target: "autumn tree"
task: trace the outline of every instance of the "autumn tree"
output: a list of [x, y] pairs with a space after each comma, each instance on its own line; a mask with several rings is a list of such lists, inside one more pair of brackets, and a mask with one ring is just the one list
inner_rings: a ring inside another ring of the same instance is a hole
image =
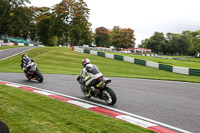
[[130, 48], [134, 47], [135, 41], [134, 35], [134, 31], [133, 30], [129, 28], [130, 29], [122, 29], [118, 26], [114, 26], [113, 30], [112, 28], [111, 36], [110, 41], [111, 39], [111, 44], [116, 47], [117, 51], [120, 48]]
[[125, 48], [134, 48], [135, 46], [135, 40], [136, 40], [134, 36], [134, 30], [133, 30], [129, 28], [127, 29], [121, 29], [122, 35], [122, 47]]
[[64, 35], [66, 39], [66, 43], [70, 43], [73, 45], [89, 44], [93, 41], [92, 36], [92, 32], [90, 28], [91, 24], [88, 22], [89, 16], [89, 9], [87, 8], [87, 4], [82, 0], [63, 0], [63, 1], [55, 6], [53, 10], [54, 16], [54, 21], [59, 23], [61, 25], [57, 27], [57, 23], [53, 23], [52, 29], [54, 29], [54, 33], [58, 36], [58, 38], [62, 37]]
[[116, 46], [117, 51], [120, 47], [121, 49], [122, 41], [122, 35], [121, 28], [118, 26], [114, 26], [113, 30], [112, 28], [111, 36], [110, 41], [111, 39], [111, 43], [115, 48]]
[[96, 46], [107, 47], [111, 46], [110, 45], [110, 34], [111, 32], [107, 29], [104, 27], [98, 27], [100, 28], [96, 28], [95, 31], [95, 36], [94, 34], [95, 42]]

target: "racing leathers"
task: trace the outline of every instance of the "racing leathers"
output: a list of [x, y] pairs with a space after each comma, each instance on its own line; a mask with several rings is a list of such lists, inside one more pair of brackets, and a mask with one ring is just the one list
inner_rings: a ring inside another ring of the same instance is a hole
[[22, 58], [21, 63], [21, 69], [23, 69], [25, 73], [27, 70], [27, 66], [30, 61], [33, 62], [35, 61], [27, 56], [26, 56]]
[[83, 69], [81, 72], [81, 76], [82, 76], [84, 80], [85, 78], [85, 84], [88, 89], [90, 89], [91, 86], [95, 86], [98, 82], [98, 79], [102, 77], [103, 77], [103, 75], [99, 70], [97, 66], [92, 64], [87, 64]]

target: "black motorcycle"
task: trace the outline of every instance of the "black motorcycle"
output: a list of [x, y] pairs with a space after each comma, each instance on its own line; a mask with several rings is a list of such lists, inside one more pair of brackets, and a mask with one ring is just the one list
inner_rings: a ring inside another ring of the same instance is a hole
[[91, 89], [88, 89], [85, 85], [83, 81], [83, 77], [82, 76], [78, 76], [77, 80], [80, 84], [80, 87], [82, 92], [84, 96], [88, 98], [93, 97], [98, 98], [102, 100], [105, 100], [106, 103], [110, 105], [114, 105], [116, 103], [117, 99], [117, 98], [114, 92], [111, 88], [107, 87], [107, 84], [111, 82], [111, 80], [106, 78], [103, 78], [103, 77], [99, 79], [98, 84], [94, 86], [91, 86]]
[[27, 64], [27, 65], [24, 66], [26, 70], [24, 71], [25, 75], [26, 76], [28, 80], [37, 80], [39, 82], [43, 82], [43, 77], [41, 73], [37, 67], [37, 64], [31, 61], [30, 60]]

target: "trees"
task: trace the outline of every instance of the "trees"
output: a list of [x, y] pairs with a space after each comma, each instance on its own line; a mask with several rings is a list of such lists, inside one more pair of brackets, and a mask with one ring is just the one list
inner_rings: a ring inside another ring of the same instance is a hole
[[121, 47], [122, 43], [122, 35], [121, 28], [118, 26], [114, 26], [113, 30], [112, 28], [111, 36], [110, 41], [111, 39], [111, 44], [115, 47], [116, 47], [117, 50]]
[[157, 32], [156, 31], [152, 37], [149, 38], [151, 39], [144, 39], [146, 40], [142, 41], [142, 45], [140, 47], [151, 49], [152, 49], [152, 52], [158, 53], [163, 51], [166, 52], [165, 50], [166, 46], [166, 38], [165, 40], [164, 35], [161, 31], [161, 33]]
[[51, 27], [52, 22], [52, 18], [51, 9], [47, 7], [36, 7], [34, 8], [35, 18], [35, 22], [37, 31], [36, 35], [36, 39], [38, 38], [42, 44], [50, 46], [55, 46], [57, 44], [56, 41], [56, 40], [50, 27]]
[[168, 33], [167, 32], [166, 37], [161, 33], [155, 32], [153, 36], [142, 41], [142, 43], [140, 47], [152, 49], [152, 51], [158, 53], [169, 54], [173, 55], [174, 54], [189, 55], [195, 55], [195, 54], [200, 52], [200, 31], [194, 31], [196, 32], [188, 31], [183, 31], [182, 34]]
[[58, 38], [59, 41], [61, 37], [65, 36], [65, 39], [66, 43], [69, 43], [73, 45], [89, 44], [93, 41], [92, 32], [90, 28], [91, 24], [88, 22], [89, 14], [89, 9], [87, 8], [87, 4], [82, 0], [63, 0], [63, 1], [55, 6], [53, 10], [54, 18], [52, 28], [55, 36], [56, 35]]
[[51, 8], [45, 7], [40, 8], [36, 7], [26, 7], [25, 4], [29, 0], [0, 0], [0, 34], [6, 34], [10, 36], [17, 37], [22, 37], [26, 39], [28, 38], [35, 41], [39, 40], [39, 41], [45, 45], [67, 44], [68, 43], [74, 45], [91, 44], [93, 41], [93, 36], [92, 32], [90, 28], [91, 24], [88, 22], [89, 14], [89, 10], [86, 3], [82, 0], [64, 0], [58, 4]]
[[193, 48], [194, 54], [199, 53], [200, 53], [200, 30], [197, 30], [194, 35], [195, 36], [192, 46], [193, 44]]
[[109, 30], [104, 27], [100, 27], [96, 28], [95, 33], [95, 42], [97, 46], [107, 47], [112, 46], [116, 47], [117, 51], [120, 48], [130, 48], [135, 47], [135, 41], [134, 34], [134, 30], [130, 29], [131, 28], [126, 29], [122, 29], [118, 26], [113, 26], [115, 27], [111, 30]]
[[94, 38], [95, 38], [95, 42], [96, 46], [107, 47], [111, 46], [110, 45], [110, 36], [111, 32], [107, 29], [104, 27], [98, 27], [100, 28], [96, 28]]
[[180, 53], [181, 49], [180, 51], [179, 43], [181, 43], [180, 35], [181, 36], [180, 34], [168, 33], [166, 35], [166, 48], [163, 48], [163, 54], [171, 54], [172, 55], [176, 53]]
[[122, 47], [124, 48], [135, 47], [135, 40], [136, 40], [134, 36], [134, 30], [133, 30], [129, 28], [127, 29], [121, 29], [122, 35]]
[[0, 34], [5, 34], [13, 36], [18, 36], [27, 38], [28, 34], [29, 26], [29, 24], [31, 20], [30, 15], [31, 17], [31, 12], [28, 8], [24, 6], [26, 4], [24, 3], [29, 3], [29, 0], [1, 0], [0, 3]]

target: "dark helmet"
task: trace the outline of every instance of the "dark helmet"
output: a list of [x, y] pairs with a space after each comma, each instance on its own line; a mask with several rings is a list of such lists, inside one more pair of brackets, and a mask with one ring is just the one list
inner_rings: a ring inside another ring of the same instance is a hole
[[82, 60], [82, 66], [85, 67], [85, 65], [90, 64], [90, 60], [87, 58], [86, 58]]
[[28, 55], [24, 53], [22, 54], [22, 58]]

